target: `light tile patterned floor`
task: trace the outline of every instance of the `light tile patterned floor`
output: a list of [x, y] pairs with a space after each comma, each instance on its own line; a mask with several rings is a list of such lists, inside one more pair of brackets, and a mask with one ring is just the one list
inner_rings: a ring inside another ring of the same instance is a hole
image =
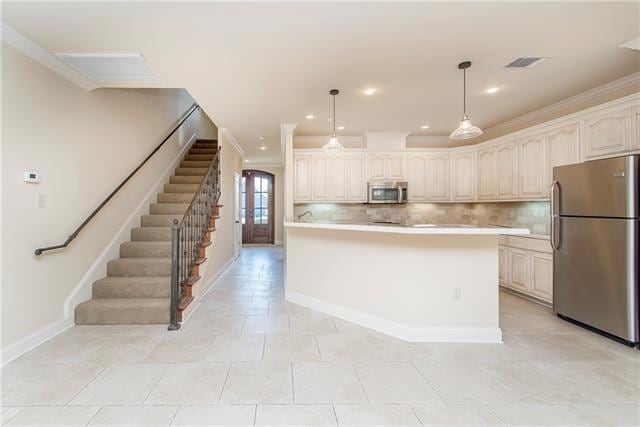
[[239, 260], [204, 299], [192, 318], [178, 332], [168, 332], [165, 326], [133, 326], [75, 327], [37, 348], [2, 369], [2, 424], [18, 425], [420, 425], [640, 425], [640, 353], [557, 319], [548, 309], [507, 294], [501, 294], [501, 321], [505, 344], [411, 344], [284, 301], [282, 249], [275, 247], [247, 247]]

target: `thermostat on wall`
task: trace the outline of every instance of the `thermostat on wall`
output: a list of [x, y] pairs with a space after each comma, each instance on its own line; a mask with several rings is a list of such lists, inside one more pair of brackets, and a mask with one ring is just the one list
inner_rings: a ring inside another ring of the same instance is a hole
[[38, 173], [36, 172], [27, 171], [25, 172], [24, 173], [24, 181], [30, 183], [39, 183], [40, 181], [40, 177]]

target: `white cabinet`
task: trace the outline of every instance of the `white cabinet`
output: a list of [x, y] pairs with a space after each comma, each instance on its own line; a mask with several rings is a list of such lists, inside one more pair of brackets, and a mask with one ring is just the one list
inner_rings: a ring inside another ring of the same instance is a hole
[[632, 121], [633, 137], [631, 141], [631, 149], [634, 151], [640, 150], [640, 106], [637, 106], [632, 109], [631, 116]]
[[365, 202], [366, 200], [365, 169], [365, 158], [363, 154], [358, 154], [354, 155], [346, 155], [347, 169], [347, 197], [349, 202]]
[[579, 122], [576, 122], [564, 125], [546, 132], [546, 137], [549, 148], [550, 164], [548, 175], [548, 184], [550, 184], [553, 178], [553, 168], [557, 166], [579, 163]]
[[547, 176], [548, 172], [548, 154], [546, 138], [544, 134], [539, 134], [523, 139], [518, 142], [518, 162], [519, 190], [518, 195], [520, 199], [539, 199], [548, 197], [549, 189]]
[[408, 201], [448, 201], [450, 196], [448, 175], [449, 173], [449, 157], [447, 153], [441, 154], [408, 154], [407, 160]]
[[476, 159], [475, 150], [468, 150], [466, 151], [457, 151], [452, 153], [450, 157], [451, 171], [452, 195], [452, 200], [457, 201], [470, 201], [475, 200], [476, 164]]
[[403, 153], [370, 153], [366, 155], [367, 171], [367, 176], [368, 180], [404, 181], [406, 178], [406, 155]]
[[583, 121], [584, 134], [582, 143], [584, 159], [591, 159], [619, 154], [631, 149], [632, 143], [631, 108], [627, 107], [626, 108], [612, 109], [596, 112], [587, 116]]
[[483, 148], [478, 150], [477, 157], [478, 174], [477, 183], [477, 198], [480, 200], [493, 200], [497, 199], [498, 192], [497, 189], [497, 174], [496, 151], [494, 147], [490, 147], [488, 148]]
[[314, 201], [324, 201], [328, 200], [327, 171], [327, 166], [328, 160], [326, 156], [318, 155], [320, 156], [313, 156], [311, 160], [311, 172], [312, 176], [311, 183], [311, 199]]
[[503, 200], [510, 200], [517, 199], [518, 195], [518, 156], [517, 145], [513, 140], [496, 147], [497, 190], [497, 198]]
[[552, 300], [553, 290], [553, 257], [551, 254], [535, 252], [531, 252], [530, 255], [531, 280], [530, 285], [530, 292], [540, 298], [550, 301]]
[[293, 160], [294, 174], [294, 181], [293, 185], [294, 197], [294, 202], [305, 202], [311, 200], [311, 180], [312, 176], [311, 169], [311, 156], [307, 155], [295, 155]]
[[332, 201], [339, 202], [348, 200], [347, 185], [347, 157], [340, 155], [336, 155], [327, 157], [327, 200]]
[[521, 236], [509, 236], [506, 242], [501, 242], [499, 249], [499, 281], [502, 286], [516, 291], [522, 294], [550, 303], [553, 299], [553, 257], [548, 240]]

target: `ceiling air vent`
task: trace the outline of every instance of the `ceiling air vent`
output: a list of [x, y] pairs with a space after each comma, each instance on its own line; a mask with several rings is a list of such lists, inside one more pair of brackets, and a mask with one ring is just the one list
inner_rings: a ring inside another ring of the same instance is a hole
[[56, 56], [89, 79], [103, 87], [111, 86], [150, 85], [161, 83], [159, 76], [154, 72], [146, 61], [142, 54], [75, 54], [61, 53]]
[[508, 64], [505, 68], [531, 68], [539, 64], [548, 58], [542, 57], [520, 57]]

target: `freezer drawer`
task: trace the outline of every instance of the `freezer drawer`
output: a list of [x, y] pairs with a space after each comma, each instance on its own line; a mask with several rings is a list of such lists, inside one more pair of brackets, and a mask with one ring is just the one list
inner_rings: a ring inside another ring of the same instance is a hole
[[556, 222], [556, 248], [553, 259], [554, 265], [554, 310], [558, 313], [629, 341], [638, 343], [638, 230], [639, 220], [573, 217], [557, 217]]
[[553, 214], [575, 216], [630, 218], [636, 218], [640, 216], [638, 196], [638, 169], [640, 162], [640, 156], [631, 155], [621, 157], [591, 161], [583, 163], [561, 166], [553, 168], [554, 182], [552, 192], [554, 210]]

